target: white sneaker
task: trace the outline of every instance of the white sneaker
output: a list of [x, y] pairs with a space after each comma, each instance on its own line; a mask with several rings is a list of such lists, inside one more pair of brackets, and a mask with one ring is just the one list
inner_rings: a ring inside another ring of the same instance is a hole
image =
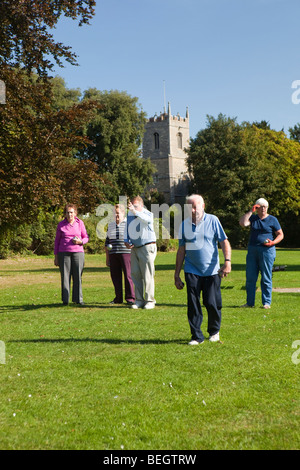
[[155, 303], [153, 302], [148, 302], [142, 307], [145, 309], [154, 309], [155, 307]]
[[143, 307], [144, 305], [144, 303], [140, 301], [136, 301], [135, 303], [131, 305], [131, 308], [134, 309], [138, 309]]
[[192, 345], [198, 345], [204, 343], [204, 341], [200, 341], [202, 342], [196, 340], [192, 340], [187, 344]]
[[209, 341], [214, 342], [220, 341], [219, 332], [209, 337]]

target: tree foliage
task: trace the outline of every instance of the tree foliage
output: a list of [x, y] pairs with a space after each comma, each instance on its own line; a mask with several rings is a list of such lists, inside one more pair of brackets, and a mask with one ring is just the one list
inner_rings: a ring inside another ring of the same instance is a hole
[[73, 53], [70, 46], [66, 46], [59, 42], [55, 42], [50, 30], [54, 28], [62, 15], [79, 21], [79, 26], [88, 23], [94, 14], [95, 0], [1, 0], [0, 7], [0, 16], [1, 20], [0, 33], [0, 54], [1, 62], [12, 67], [22, 67], [30, 72], [34, 70], [41, 76], [47, 76], [49, 71], [53, 68], [54, 62], [61, 66], [63, 58], [70, 63], [76, 65], [76, 54]]
[[74, 106], [67, 110], [53, 111], [48, 87], [42, 83], [25, 75], [22, 71], [8, 68], [6, 70], [7, 78], [7, 104], [0, 108], [0, 182], [1, 224], [15, 224], [29, 220], [37, 214], [42, 206], [47, 209], [64, 203], [70, 198], [84, 210], [90, 209], [92, 204], [101, 197], [100, 185], [103, 181], [98, 174], [96, 165], [91, 161], [81, 162], [73, 158], [73, 149], [87, 144], [87, 139], [78, 132], [89, 118], [94, 105], [87, 101]]
[[93, 15], [95, 2], [91, 0], [78, 1], [64, 0], [19, 0], [9, 1], [3, 0], [0, 5], [0, 78], [6, 85], [6, 103], [0, 106], [0, 201], [2, 209], [0, 219], [1, 241], [5, 240], [5, 236], [19, 225], [35, 219], [43, 211], [51, 210], [71, 199], [83, 210], [88, 210], [104, 196], [102, 188], [105, 182], [99, 175], [97, 166], [91, 161], [81, 162], [74, 158], [74, 151], [89, 142], [80, 132], [91, 116], [91, 110], [98, 105], [87, 100], [83, 103], [75, 102], [75, 93], [68, 99], [74, 99], [73, 106], [55, 106], [54, 95], [55, 81], [51, 82], [47, 75], [55, 63], [62, 65], [63, 59], [76, 64], [76, 57], [68, 46], [55, 42], [50, 32], [55, 26], [61, 16], [77, 19], [80, 25], [88, 22]]
[[[208, 213], [212, 212], [219, 216], [231, 238], [232, 243], [237, 246], [246, 244], [248, 234], [239, 227], [238, 222], [240, 216], [250, 208], [258, 197], [264, 197], [270, 202], [270, 210], [273, 215], [278, 216], [283, 226], [292, 214], [295, 219], [300, 209], [299, 196], [299, 186], [300, 176], [299, 167], [300, 147], [299, 143], [288, 139], [284, 132], [277, 132], [264, 125], [258, 127], [254, 124], [246, 123], [238, 124], [235, 119], [220, 114], [217, 119], [208, 115], [206, 129], [201, 130], [191, 142], [187, 160], [189, 170], [193, 176], [192, 185], [192, 191], [202, 194], [205, 200]], [[294, 240], [296, 226], [287, 236], [287, 240]]]
[[115, 91], [100, 91], [96, 89], [90, 89], [84, 92], [83, 102], [88, 99], [96, 101], [99, 105], [95, 111], [93, 119], [88, 123], [85, 133], [91, 143], [77, 154], [81, 160], [91, 160], [97, 164], [101, 175], [107, 178], [115, 188], [115, 197], [122, 195], [132, 196], [141, 193], [147, 184], [151, 182], [154, 169], [150, 161], [140, 158], [140, 149], [144, 132], [145, 114], [139, 108], [136, 96], [132, 97], [125, 92]]

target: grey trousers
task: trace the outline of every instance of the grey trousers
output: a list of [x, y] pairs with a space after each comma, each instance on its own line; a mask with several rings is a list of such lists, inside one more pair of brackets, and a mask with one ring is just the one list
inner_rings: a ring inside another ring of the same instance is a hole
[[155, 302], [154, 292], [155, 290], [155, 284], [154, 280], [155, 270], [155, 266], [154, 264], [157, 252], [157, 248], [156, 244], [151, 244], [136, 248], [132, 248], [131, 253], [131, 273], [132, 279], [134, 283], [135, 289], [135, 300], [138, 302]]
[[58, 252], [58, 258], [61, 277], [61, 289], [62, 299], [63, 303], [69, 303], [71, 276], [73, 281], [72, 298], [72, 302], [79, 303], [83, 302], [82, 289], [82, 274], [84, 266], [84, 252]]

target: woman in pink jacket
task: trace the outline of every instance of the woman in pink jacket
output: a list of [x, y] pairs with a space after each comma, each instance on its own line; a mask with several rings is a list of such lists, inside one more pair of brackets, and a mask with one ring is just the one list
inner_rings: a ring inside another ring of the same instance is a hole
[[83, 306], [82, 285], [82, 274], [84, 266], [84, 251], [83, 247], [89, 240], [83, 221], [77, 217], [77, 207], [73, 204], [67, 204], [65, 207], [65, 218], [58, 224], [55, 238], [54, 251], [55, 258], [54, 262], [55, 266], [59, 266], [61, 277], [61, 282], [62, 300], [64, 305], [68, 305], [69, 301], [71, 277], [73, 281], [72, 301]]

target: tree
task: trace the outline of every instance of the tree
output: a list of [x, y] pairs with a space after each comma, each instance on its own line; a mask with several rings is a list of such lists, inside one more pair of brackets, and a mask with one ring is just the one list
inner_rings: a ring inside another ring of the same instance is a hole
[[54, 76], [56, 77], [50, 79], [51, 89], [53, 98], [52, 103], [52, 108], [57, 111], [70, 109], [74, 105], [80, 104], [82, 94], [80, 88], [74, 89], [68, 89], [63, 78], [59, 76]]
[[[71, 52], [70, 47], [55, 42], [50, 32], [62, 15], [79, 20], [79, 25], [89, 22], [94, 12], [95, 0], [17, 0], [11, 1], [3, 0], [0, 5], [0, 77], [6, 85], [6, 104], [0, 106], [0, 194], [1, 212], [0, 219], [1, 243], [5, 238], [5, 234], [17, 226], [38, 216], [41, 210], [50, 210], [65, 202], [69, 198], [78, 203], [79, 207], [87, 211], [102, 195], [103, 178], [99, 177], [96, 165], [92, 162], [80, 162], [74, 159], [74, 149], [87, 144], [88, 140], [79, 132], [91, 116], [91, 110], [98, 105], [89, 101], [82, 103], [76, 103], [71, 107], [55, 108], [53, 98], [53, 87], [47, 75], [54, 65], [53, 60], [61, 66], [64, 59], [76, 65], [76, 55]], [[66, 184], [67, 179], [71, 184]]]
[[[71, 107], [67, 110], [53, 111], [52, 102], [48, 95], [48, 88], [42, 83], [24, 76], [23, 72], [7, 68], [6, 71], [9, 76], [7, 91], [7, 104], [0, 108], [0, 182], [1, 226], [12, 226], [30, 220], [37, 214], [42, 207], [46, 209], [65, 203], [69, 197], [76, 201], [82, 209], [88, 210], [103, 194], [100, 188], [104, 178], [99, 177], [96, 165], [92, 162], [81, 162], [73, 158], [73, 149], [87, 144], [87, 139], [78, 132], [91, 116], [93, 106], [87, 101]], [[65, 184], [72, 179], [73, 184]]]
[[39, 76], [46, 77], [54, 65], [52, 58], [56, 64], [62, 66], [62, 58], [70, 63], [76, 65], [76, 55], [72, 52], [70, 47], [54, 41], [53, 36], [50, 32], [55, 26], [62, 15], [70, 18], [74, 20], [79, 19], [79, 25], [88, 24], [94, 14], [95, 0], [2, 0], [0, 4], [0, 16], [1, 20], [0, 29], [0, 62], [11, 67], [21, 67], [30, 72], [35, 70]]
[[249, 123], [237, 124], [236, 120], [220, 114], [217, 119], [210, 116], [207, 119], [208, 125], [206, 129], [199, 131], [195, 138], [191, 140], [187, 161], [188, 167], [193, 176], [192, 181], [192, 190], [203, 195], [207, 209], [220, 217], [233, 245], [238, 246], [244, 245], [248, 236], [238, 225], [239, 216], [250, 208], [258, 197], [264, 197], [269, 200], [273, 215], [280, 215], [281, 220], [285, 220], [287, 208], [295, 214], [299, 212], [299, 165], [300, 145], [288, 139], [283, 132], [270, 131], [267, 126], [258, 127]]
[[298, 122], [293, 128], [289, 128], [290, 138], [290, 139], [295, 141], [300, 142], [300, 125]]
[[154, 168], [150, 161], [140, 158], [140, 149], [144, 132], [145, 114], [138, 107], [137, 98], [132, 97], [125, 92], [113, 91], [100, 91], [96, 89], [90, 89], [84, 92], [83, 102], [88, 99], [95, 101], [99, 104], [92, 120], [87, 126], [85, 134], [92, 143], [77, 154], [81, 160], [89, 159], [97, 164], [101, 175], [106, 177], [115, 187], [115, 199], [120, 195], [132, 196], [141, 193], [147, 184], [151, 182]]

